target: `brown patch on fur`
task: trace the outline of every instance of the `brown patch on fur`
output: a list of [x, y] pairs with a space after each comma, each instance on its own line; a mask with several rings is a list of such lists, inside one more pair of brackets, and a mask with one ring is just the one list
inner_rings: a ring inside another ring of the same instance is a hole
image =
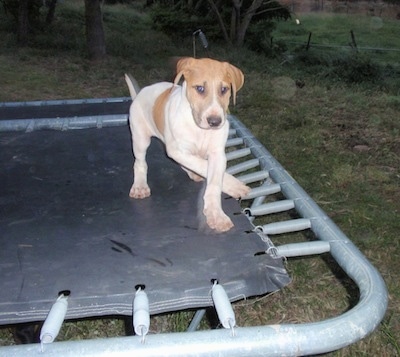
[[158, 130], [162, 135], [164, 134], [165, 120], [165, 104], [167, 101], [169, 97], [171, 89], [168, 89], [159, 95], [154, 104], [153, 111], [153, 115], [154, 121]]

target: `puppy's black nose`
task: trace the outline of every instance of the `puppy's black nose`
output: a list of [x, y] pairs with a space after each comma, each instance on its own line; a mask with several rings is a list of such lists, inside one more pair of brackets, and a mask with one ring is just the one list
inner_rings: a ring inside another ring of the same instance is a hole
[[207, 121], [210, 127], [217, 127], [221, 124], [222, 120], [220, 116], [209, 116], [207, 119]]

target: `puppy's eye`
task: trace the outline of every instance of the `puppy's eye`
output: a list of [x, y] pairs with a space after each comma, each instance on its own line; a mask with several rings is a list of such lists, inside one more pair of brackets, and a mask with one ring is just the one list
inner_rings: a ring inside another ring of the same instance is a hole
[[196, 91], [200, 94], [203, 94], [205, 91], [205, 87], [203, 86], [198, 85], [196, 86], [195, 87]]
[[228, 87], [221, 87], [221, 94], [223, 95], [227, 93], [229, 89]]

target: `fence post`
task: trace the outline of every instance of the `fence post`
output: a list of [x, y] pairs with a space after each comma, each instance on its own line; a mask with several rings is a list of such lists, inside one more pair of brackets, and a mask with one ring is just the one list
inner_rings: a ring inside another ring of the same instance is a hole
[[351, 37], [352, 43], [350, 44], [353, 49], [355, 49], [355, 51], [358, 51], [357, 46], [355, 39], [355, 36], [353, 30], [350, 30]]
[[312, 32], [310, 32], [309, 35], [306, 47], [307, 52], [310, 47], [311, 35], [312, 37]]

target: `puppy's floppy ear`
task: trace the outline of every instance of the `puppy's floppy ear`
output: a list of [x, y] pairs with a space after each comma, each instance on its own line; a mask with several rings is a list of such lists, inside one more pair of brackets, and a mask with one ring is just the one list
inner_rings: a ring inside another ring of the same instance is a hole
[[177, 85], [181, 78], [183, 76], [187, 75], [194, 61], [194, 58], [190, 57], [185, 57], [179, 59], [176, 64], [176, 70], [177, 74], [174, 80], [174, 85]]
[[236, 94], [242, 87], [244, 83], [244, 75], [242, 71], [236, 67], [228, 63], [227, 64], [227, 74], [230, 80], [232, 88], [233, 98], [233, 103], [235, 106], [236, 102]]

